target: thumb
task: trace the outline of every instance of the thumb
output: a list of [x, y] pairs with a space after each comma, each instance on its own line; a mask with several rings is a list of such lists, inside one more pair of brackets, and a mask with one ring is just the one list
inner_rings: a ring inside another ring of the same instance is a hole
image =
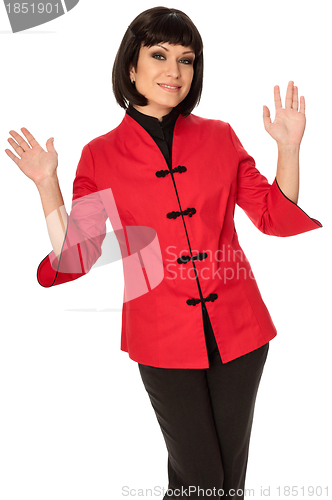
[[263, 120], [265, 129], [267, 130], [267, 129], [271, 123], [270, 112], [268, 107], [264, 105], [263, 106]]
[[52, 137], [53, 138], [49, 138], [46, 143], [46, 147], [48, 152], [50, 152], [57, 153], [54, 147], [54, 138]]

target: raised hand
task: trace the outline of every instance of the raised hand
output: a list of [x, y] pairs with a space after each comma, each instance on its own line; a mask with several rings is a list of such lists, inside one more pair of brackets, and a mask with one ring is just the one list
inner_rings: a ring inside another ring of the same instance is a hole
[[53, 144], [52, 138], [48, 139], [46, 143], [47, 152], [42, 148], [29, 131], [25, 128], [20, 128], [25, 137], [26, 137], [27, 141], [19, 134], [13, 130], [9, 131], [13, 138], [15, 139], [9, 138], [8, 141], [19, 157], [14, 155], [11, 150], [7, 149], [5, 151], [10, 158], [16, 163], [22, 172], [38, 186], [46, 179], [55, 175], [58, 164], [58, 156]]
[[263, 118], [265, 130], [277, 141], [278, 145], [286, 145], [284, 146], [293, 145], [300, 146], [301, 141], [304, 133], [306, 123], [305, 110], [305, 101], [304, 96], [300, 96], [300, 106], [299, 108], [298, 95], [298, 88], [294, 85], [294, 81], [290, 81], [286, 90], [285, 108], [283, 109], [280, 94], [280, 90], [278, 85], [274, 87], [275, 114], [275, 118], [273, 122], [271, 121], [269, 108], [264, 105], [263, 108]]

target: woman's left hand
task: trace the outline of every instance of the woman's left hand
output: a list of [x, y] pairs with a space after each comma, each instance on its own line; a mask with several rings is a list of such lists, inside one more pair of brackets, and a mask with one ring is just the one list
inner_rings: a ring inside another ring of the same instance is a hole
[[276, 111], [274, 122], [271, 121], [269, 108], [264, 105], [263, 108], [263, 118], [265, 130], [270, 134], [272, 138], [276, 140], [279, 146], [300, 145], [304, 132], [306, 123], [305, 110], [305, 101], [304, 96], [300, 96], [300, 108], [298, 111], [298, 88], [294, 85], [294, 81], [290, 81], [286, 90], [285, 108], [282, 108], [279, 85], [274, 87], [274, 98]]

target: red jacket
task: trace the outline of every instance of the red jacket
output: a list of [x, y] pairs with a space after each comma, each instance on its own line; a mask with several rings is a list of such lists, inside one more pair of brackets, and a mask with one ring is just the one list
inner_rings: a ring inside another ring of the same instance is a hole
[[[266, 234], [277, 236], [290, 236], [321, 227], [320, 222], [311, 218], [281, 192], [275, 179], [272, 186], [256, 168], [254, 160], [245, 150], [229, 124], [218, 120], [204, 119], [192, 114], [185, 118], [180, 115], [174, 129], [171, 173], [160, 150], [152, 138], [136, 121], [126, 114], [120, 125], [110, 132], [92, 140], [83, 149], [73, 186], [73, 201], [64, 249], [59, 263], [52, 253], [41, 262], [37, 275], [40, 284], [47, 287], [73, 280], [87, 273], [100, 256], [102, 243], [105, 236], [105, 220], [109, 217], [120, 247], [124, 266], [125, 288], [122, 318], [121, 347], [136, 362], [162, 368], [209, 368], [200, 301], [205, 303], [223, 362], [228, 362], [261, 346], [276, 336], [276, 329], [261, 296], [248, 261], [240, 246], [234, 224], [235, 203], [241, 207], [259, 230]], [[198, 274], [199, 286], [195, 277], [195, 268]]]

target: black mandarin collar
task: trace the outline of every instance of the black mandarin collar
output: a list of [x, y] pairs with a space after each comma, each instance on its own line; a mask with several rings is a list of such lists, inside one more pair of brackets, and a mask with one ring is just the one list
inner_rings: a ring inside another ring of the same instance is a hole
[[156, 118], [142, 113], [137, 110], [130, 104], [126, 112], [130, 116], [142, 126], [151, 136], [156, 137], [160, 139], [165, 139], [165, 135], [166, 136], [173, 131], [176, 121], [180, 113], [174, 107], [170, 113], [162, 117], [162, 121], [161, 122]]

